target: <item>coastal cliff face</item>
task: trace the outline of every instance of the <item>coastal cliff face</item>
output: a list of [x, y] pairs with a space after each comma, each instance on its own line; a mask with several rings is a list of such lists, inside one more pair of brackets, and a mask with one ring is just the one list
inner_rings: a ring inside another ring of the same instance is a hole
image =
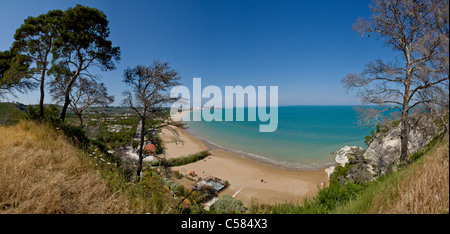
[[[362, 148], [354, 146], [346, 146], [334, 152], [336, 162], [343, 167], [352, 160], [355, 160], [355, 155], [362, 155], [364, 160], [367, 165], [367, 170], [371, 173], [373, 177], [377, 177], [390, 171], [395, 169], [399, 162], [401, 143], [400, 137], [401, 123], [392, 122], [380, 129], [365, 151]], [[410, 119], [410, 125], [411, 127], [408, 133], [408, 153], [413, 154], [422, 148], [432, 140], [435, 136], [441, 132], [440, 127], [431, 119], [425, 117], [427, 116], [420, 115], [414, 116]], [[331, 167], [325, 170], [329, 176], [334, 172], [335, 167]]]
[[[391, 124], [386, 126], [384, 130], [380, 131], [369, 145], [364, 154], [364, 158], [370, 162], [374, 169], [372, 173], [378, 176], [396, 168], [394, 167], [399, 164], [401, 143], [400, 137], [401, 123], [394, 126]], [[410, 123], [411, 128], [408, 133], [408, 154], [413, 154], [422, 148], [432, 140], [439, 132], [439, 128], [432, 120], [425, 117], [418, 116], [411, 118]]]

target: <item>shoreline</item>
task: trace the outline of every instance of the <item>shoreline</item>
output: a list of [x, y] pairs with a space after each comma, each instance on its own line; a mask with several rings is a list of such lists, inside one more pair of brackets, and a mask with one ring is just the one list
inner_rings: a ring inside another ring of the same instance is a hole
[[[199, 140], [203, 142], [203, 144], [207, 146], [209, 151], [215, 149], [220, 149], [231, 152], [240, 156], [246, 158], [252, 159], [261, 164], [269, 166], [286, 170], [299, 171], [314, 171], [328, 168], [333, 166], [337, 166], [339, 164], [334, 161], [314, 166], [309, 164], [307, 165], [300, 162], [282, 162], [263, 156], [238, 150], [228, 148], [211, 141], [200, 136], [199, 136], [191, 131], [185, 122], [181, 119], [182, 115], [188, 114], [193, 110], [185, 110], [181, 113], [177, 114], [183, 127], [182, 128], [186, 133]], [[294, 166], [294, 164], [298, 165], [300, 166]], [[330, 152], [330, 155], [334, 152]]]
[[[287, 170], [298, 171], [314, 171], [328, 168], [331, 166], [335, 166], [339, 164], [335, 162], [331, 162], [325, 165], [312, 166], [308, 165], [302, 166], [291, 166], [294, 162], [287, 162], [285, 163], [270, 159], [266, 157], [258, 155], [251, 153], [244, 152], [239, 150], [234, 150], [220, 145], [210, 141], [202, 137], [197, 135], [184, 126], [183, 130], [193, 137], [198, 139], [204, 143], [207, 146], [209, 150], [219, 149], [233, 153], [240, 156], [240, 157], [254, 160], [258, 163], [276, 168]], [[304, 165], [305, 164], [299, 163], [294, 164]]]
[[[314, 196], [318, 189], [323, 185], [328, 183], [328, 176], [325, 170], [326, 167], [313, 169], [291, 168], [271, 164], [255, 158], [214, 145], [194, 135], [186, 129], [173, 126], [179, 133], [179, 137], [183, 138], [184, 144], [179, 144], [172, 142], [165, 142], [166, 151], [166, 158], [180, 157], [182, 153], [200, 151], [207, 150], [212, 154], [203, 160], [189, 164], [171, 168], [184, 175], [188, 175], [190, 171], [195, 171], [198, 177], [205, 178], [211, 176], [226, 180], [230, 183], [230, 186], [219, 194], [219, 198], [224, 194], [228, 194], [242, 201], [246, 207], [250, 207], [252, 203], [267, 204], [288, 203], [302, 203], [304, 198]], [[167, 140], [167, 129], [162, 138]]]

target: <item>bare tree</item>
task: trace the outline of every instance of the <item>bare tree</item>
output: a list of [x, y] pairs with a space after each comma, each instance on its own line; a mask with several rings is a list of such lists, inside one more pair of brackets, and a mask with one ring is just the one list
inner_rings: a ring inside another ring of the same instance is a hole
[[129, 107], [134, 110], [139, 117], [141, 122], [138, 167], [136, 172], [137, 180], [139, 180], [142, 169], [143, 151], [145, 136], [149, 131], [149, 122], [152, 121], [152, 124], [157, 124], [155, 121], [162, 112], [161, 106], [175, 100], [168, 95], [168, 89], [174, 86], [178, 85], [178, 72], [173, 69], [171, 69], [167, 62], [154, 61], [152, 65], [148, 66], [137, 66], [134, 68], [127, 68], [124, 72], [124, 82], [132, 88], [132, 92], [128, 91], [124, 92], [127, 97], [123, 100], [123, 105]]
[[[85, 110], [90, 107], [95, 105], [102, 106], [107, 106], [114, 101], [114, 97], [109, 95], [108, 94], [107, 89], [103, 83], [97, 83], [95, 80], [82, 77], [80, 77], [77, 82], [73, 84], [72, 90], [69, 95], [70, 95], [70, 106], [72, 110], [78, 117], [80, 121], [80, 127], [84, 126], [83, 125], [83, 118]], [[66, 88], [67, 82], [64, 81], [64, 79], [55, 79], [52, 83], [51, 93], [52, 93], [53, 100], [57, 100], [59, 103], [63, 103], [65, 100], [64, 95]]]
[[428, 113], [431, 118], [440, 122], [444, 128], [446, 134], [449, 135], [449, 123], [448, 119], [449, 115], [449, 90], [448, 81], [444, 86], [440, 87], [433, 87], [429, 89], [424, 90], [418, 93], [422, 100], [426, 100], [423, 107], [425, 112]]
[[386, 62], [379, 59], [367, 64], [365, 70], [360, 74], [349, 73], [342, 81], [347, 90], [358, 87], [358, 95], [364, 104], [375, 104], [380, 106], [373, 114], [395, 109], [401, 113], [401, 131], [400, 135], [401, 141], [401, 150], [400, 159], [402, 163], [406, 163], [409, 125], [407, 116], [418, 107], [425, 104], [428, 100], [421, 99], [419, 93], [431, 88], [443, 85], [449, 78], [448, 48], [449, 34], [449, 0], [375, 0], [370, 7], [373, 14], [369, 19], [359, 18], [353, 27], [362, 36], [376, 36], [395, 52], [399, 53], [395, 62]]

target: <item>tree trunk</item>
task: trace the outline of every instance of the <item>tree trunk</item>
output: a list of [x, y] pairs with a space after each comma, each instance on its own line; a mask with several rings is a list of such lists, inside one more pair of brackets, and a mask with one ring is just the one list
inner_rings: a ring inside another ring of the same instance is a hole
[[65, 90], [65, 101], [62, 109], [60, 119], [61, 117], [62, 122], [64, 122], [67, 109], [70, 103], [70, 94], [72, 85], [74, 84], [80, 73], [80, 69], [79, 68], [69, 82]]
[[404, 165], [408, 164], [407, 163], [408, 147], [408, 143], [409, 139], [408, 138], [409, 128], [408, 117], [409, 111], [410, 91], [410, 87], [412, 75], [411, 71], [410, 58], [410, 53], [408, 49], [406, 49], [406, 55], [405, 55], [407, 63], [406, 64], [406, 80], [404, 84], [405, 88], [403, 95], [404, 95], [402, 110], [401, 125], [401, 132], [400, 134], [401, 142], [400, 163]]
[[44, 101], [45, 93], [44, 89], [45, 85], [45, 76], [47, 65], [47, 61], [48, 51], [45, 55], [44, 59], [42, 72], [40, 82], [41, 80], [40, 87], [40, 97], [39, 108], [39, 112], [38, 121], [40, 122], [43, 120], [44, 116]]
[[81, 114], [79, 115], [78, 115], [80, 122], [80, 127], [83, 127], [83, 121], [82, 114]]
[[136, 176], [138, 182], [140, 179], [140, 174], [142, 170], [143, 154], [143, 149], [145, 133], [145, 118], [141, 118], [141, 128], [140, 141], [139, 154], [138, 167], [136, 171]]
[[68, 92], [65, 96], [65, 101], [62, 109], [60, 119], [61, 117], [62, 122], [64, 122], [66, 113], [67, 111], [67, 109], [70, 103], [70, 97], [69, 99], [68, 95], [69, 97]]
[[42, 73], [41, 79], [40, 90], [40, 97], [39, 108], [39, 112], [38, 121], [41, 123], [44, 117], [44, 99], [45, 91], [44, 93], [45, 79], [45, 68]]
[[408, 147], [408, 127], [407, 116], [403, 117], [402, 116], [401, 127], [401, 131], [400, 135], [401, 141], [400, 163], [404, 165], [407, 163]]

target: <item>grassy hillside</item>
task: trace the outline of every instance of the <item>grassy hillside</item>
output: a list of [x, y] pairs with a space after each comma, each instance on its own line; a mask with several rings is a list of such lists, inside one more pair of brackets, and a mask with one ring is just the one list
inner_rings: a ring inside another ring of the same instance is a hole
[[0, 213], [148, 213], [169, 213], [174, 212], [172, 207], [177, 204], [166, 189], [150, 176], [144, 176], [140, 183], [128, 183], [123, 175], [116, 166], [104, 159], [101, 154], [80, 151], [63, 133], [48, 126], [32, 122], [22, 121], [15, 125], [6, 127], [0, 126]]
[[9, 125], [18, 123], [20, 120], [24, 119], [25, 115], [26, 108], [27, 107], [22, 104], [8, 103], [0, 103], [0, 125]]
[[271, 206], [263, 205], [254, 205], [251, 209], [252, 213], [286, 214], [286, 213], [303, 214], [343, 213], [354, 214], [377, 213], [412, 213], [416, 214], [427, 213], [440, 214], [449, 212], [449, 148], [448, 137], [441, 136], [436, 138], [426, 146], [411, 157], [417, 159], [406, 167], [398, 169], [397, 171], [389, 173], [381, 177], [376, 180], [359, 184], [349, 183], [344, 186], [337, 181], [331, 180], [328, 186], [320, 190], [316, 196], [305, 200], [302, 204], [280, 204]]
[[449, 147], [448, 138], [436, 140], [420, 151], [416, 153], [415, 157], [419, 157], [419, 159], [407, 167], [391, 173], [381, 178], [377, 181], [369, 186], [364, 192], [360, 194], [353, 200], [335, 209], [333, 213], [384, 213], [407, 214], [440, 214], [449, 212]]

